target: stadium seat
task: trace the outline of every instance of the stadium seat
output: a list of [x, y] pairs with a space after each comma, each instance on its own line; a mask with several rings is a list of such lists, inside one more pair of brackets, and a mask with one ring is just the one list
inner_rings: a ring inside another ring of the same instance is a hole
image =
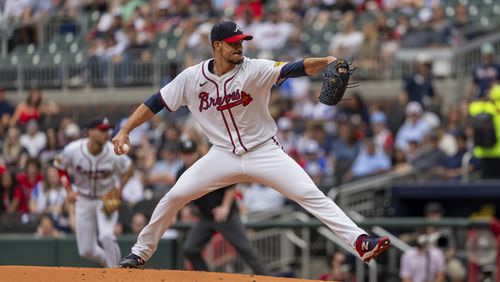
[[52, 54], [56, 53], [58, 48], [57, 45], [58, 44], [52, 43], [51, 43], [48, 48], [49, 49], [49, 53]]
[[155, 46], [158, 50], [162, 50], [167, 48], [168, 47], [168, 43], [169, 43], [168, 39], [161, 37], [157, 41], [155, 45]]
[[34, 54], [36, 50], [36, 46], [34, 44], [30, 44], [28, 45], [20, 45], [16, 46], [12, 52], [12, 53], [17, 55], [20, 56], [28, 55], [30, 56]]
[[450, 18], [454, 17], [455, 13], [455, 8], [452, 6], [447, 6], [445, 9], [445, 13], [448, 18]]

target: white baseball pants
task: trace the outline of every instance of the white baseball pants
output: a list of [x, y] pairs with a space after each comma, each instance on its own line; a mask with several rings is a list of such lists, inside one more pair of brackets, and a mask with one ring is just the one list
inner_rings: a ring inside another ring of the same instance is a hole
[[151, 220], [139, 235], [136, 243], [132, 248], [132, 252], [146, 260], [150, 258], [155, 251], [162, 235], [170, 225], [179, 210], [191, 201], [219, 188], [229, 185], [242, 182], [252, 182], [259, 183], [274, 189], [296, 202], [321, 221], [347, 243], [352, 246], [360, 235], [367, 233], [361, 229], [329, 198], [324, 195], [300, 166], [282, 150], [281, 146], [271, 139], [241, 156], [232, 154], [231, 152], [213, 145], [208, 153], [184, 172], [172, 189], [162, 198], [153, 212]]
[[[79, 255], [89, 260], [97, 262], [104, 267], [117, 267], [120, 257], [120, 250], [114, 234], [114, 229], [118, 221], [118, 213], [117, 211], [108, 217], [102, 210], [103, 204], [101, 199], [95, 199], [79, 195], [76, 201], [75, 207], [76, 211], [76, 237]], [[100, 247], [98, 243], [98, 239], [101, 244]]]

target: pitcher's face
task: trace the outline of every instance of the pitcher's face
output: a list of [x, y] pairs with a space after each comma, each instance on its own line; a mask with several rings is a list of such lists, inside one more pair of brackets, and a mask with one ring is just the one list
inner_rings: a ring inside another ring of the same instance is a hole
[[241, 64], [243, 61], [243, 46], [242, 44], [243, 40], [239, 40], [239, 41], [233, 43], [229, 43], [222, 41], [218, 41], [214, 42], [214, 51], [217, 52], [221, 52], [222, 56], [223, 59], [228, 62], [232, 64], [237, 65]]

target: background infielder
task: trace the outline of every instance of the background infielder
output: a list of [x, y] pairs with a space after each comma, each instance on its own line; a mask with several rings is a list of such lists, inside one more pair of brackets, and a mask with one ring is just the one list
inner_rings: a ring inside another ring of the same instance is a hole
[[[113, 151], [113, 147], [109, 140], [109, 130], [112, 128], [107, 118], [99, 117], [90, 122], [88, 130], [88, 138], [83, 138], [68, 144], [54, 162], [59, 171], [61, 181], [67, 190], [70, 201], [75, 201], [76, 219], [76, 236], [79, 254], [83, 257], [96, 262], [105, 267], [116, 267], [120, 258], [120, 250], [114, 234], [114, 229], [118, 219], [118, 210], [106, 213], [103, 209], [103, 202], [102, 197], [114, 189], [117, 195], [121, 195], [121, 191], [133, 172], [130, 158], [126, 155], [116, 156]], [[70, 183], [68, 172], [73, 176], [73, 184]], [[115, 184], [119, 181], [119, 187], [115, 188]]]
[[123, 153], [122, 145], [129, 142], [128, 134], [135, 128], [149, 119], [165, 106], [170, 112], [186, 105], [203, 129], [213, 146], [207, 154], [194, 164], [182, 175], [174, 186], [159, 202], [148, 225], [142, 230], [130, 254], [119, 262], [121, 267], [141, 267], [152, 255], [156, 250], [159, 240], [174, 218], [177, 212], [187, 203], [219, 188], [240, 182], [256, 182], [273, 188], [295, 201], [320, 220], [346, 242], [357, 250], [361, 259], [368, 261], [389, 247], [391, 241], [386, 237], [372, 237], [360, 228], [329, 198], [322, 193], [302, 168], [290, 157], [284, 151], [275, 136], [277, 127], [268, 110], [268, 104], [272, 87], [288, 78], [320, 74], [336, 57], [310, 58], [291, 63], [284, 63], [261, 59], [250, 59], [242, 56], [242, 40], [251, 40], [252, 36], [244, 34], [234, 22], [226, 21], [214, 25], [211, 32], [211, 40], [214, 53], [214, 58], [188, 68], [179, 74], [175, 79], [138, 107], [113, 140], [115, 152], [119, 155]]

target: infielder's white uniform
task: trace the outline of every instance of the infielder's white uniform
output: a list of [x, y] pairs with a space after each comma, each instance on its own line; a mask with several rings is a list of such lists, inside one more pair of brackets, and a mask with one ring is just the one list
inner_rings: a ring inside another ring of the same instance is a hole
[[219, 77], [208, 71], [209, 60], [189, 68], [181, 73], [171, 82], [160, 90], [160, 95], [165, 106], [169, 111], [173, 111], [184, 105], [188, 107], [213, 145], [209, 152], [186, 171], [179, 179], [172, 189], [163, 197], [154, 211], [150, 222], [139, 235], [137, 242], [131, 251], [147, 261], [156, 249], [159, 240], [172, 221], [179, 210], [190, 201], [218, 188], [241, 182], [256, 182], [275, 189], [295, 201], [320, 220], [344, 240], [352, 246], [359, 235], [367, 234], [347, 217], [341, 209], [329, 198], [322, 193], [302, 168], [290, 157], [285, 153], [275, 136], [277, 129], [276, 125], [268, 110], [268, 105], [272, 86], [281, 80], [280, 74], [283, 63], [268, 60], [244, 58], [243, 63], [235, 66], [233, 70]]
[[[100, 154], [94, 155], [89, 152], [87, 145], [89, 139], [85, 138], [68, 144], [54, 162], [55, 166], [61, 170], [67, 171], [75, 177], [72, 186], [78, 193], [76, 204], [76, 236], [79, 254], [83, 257], [97, 262], [106, 267], [117, 267], [120, 256], [120, 250], [114, 234], [114, 229], [118, 220], [118, 211], [108, 217], [102, 210], [103, 205], [101, 197], [113, 187], [117, 181], [129, 168], [131, 164], [130, 158], [126, 155], [116, 156], [113, 151], [113, 145], [108, 141]], [[101, 243], [100, 247], [97, 240]]]

